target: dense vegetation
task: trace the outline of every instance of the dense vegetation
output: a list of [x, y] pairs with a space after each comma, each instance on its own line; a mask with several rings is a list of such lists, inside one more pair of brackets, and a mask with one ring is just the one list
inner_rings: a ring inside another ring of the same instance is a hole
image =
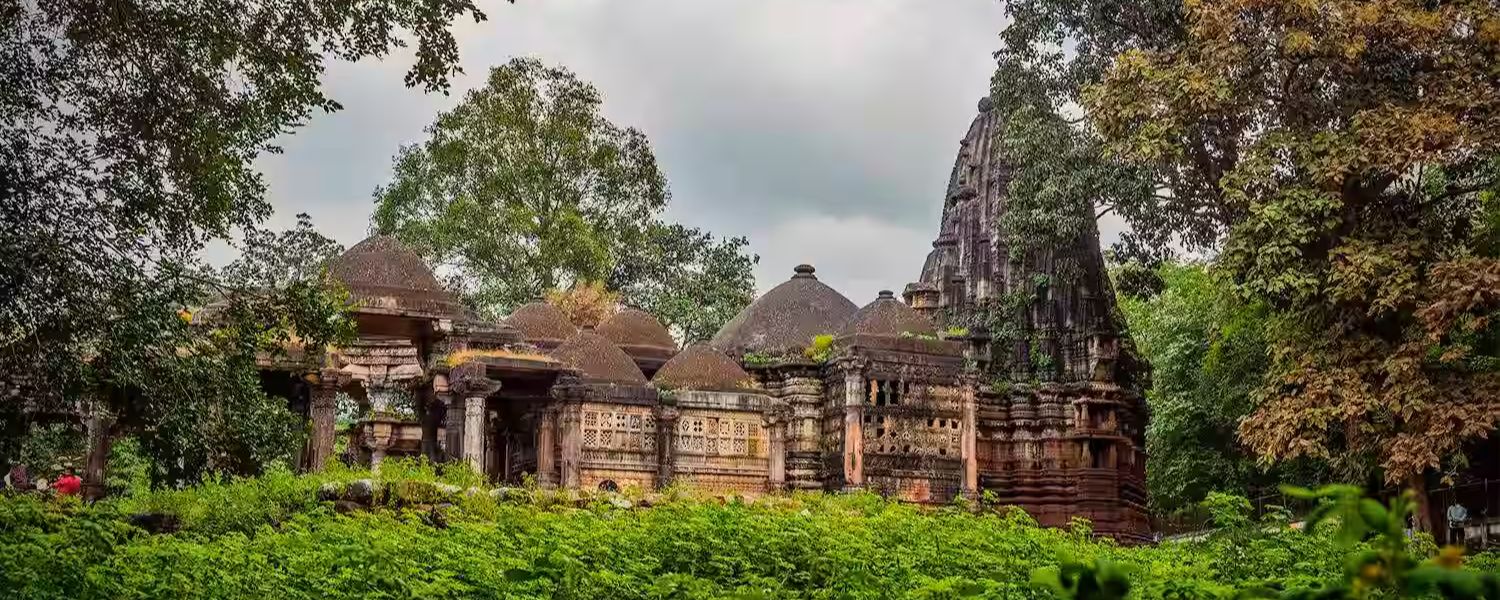
[[[444, 481], [465, 488], [475, 484], [473, 473], [457, 470], [440, 477], [420, 465], [391, 460], [382, 475], [392, 494], [375, 509], [341, 514], [315, 497], [319, 485], [368, 476], [351, 470], [303, 477], [276, 470], [258, 479], [208, 483], [191, 489], [141, 493], [88, 506], [28, 497], [0, 498], [0, 588], [14, 597], [128, 598], [132, 597], [217, 598], [429, 598], [551, 597], [562, 598], [842, 598], [1049, 597], [1030, 582], [1034, 571], [1066, 559], [1093, 563], [1101, 559], [1124, 568], [1136, 598], [1189, 598], [1226, 596], [1248, 581], [1291, 587], [1340, 577], [1346, 550], [1328, 535], [1307, 535], [1276, 523], [1263, 527], [1244, 520], [1242, 501], [1221, 501], [1217, 515], [1229, 528], [1203, 540], [1129, 549], [1089, 537], [1086, 523], [1069, 530], [1039, 528], [1022, 512], [987, 506], [922, 507], [886, 501], [872, 495], [796, 495], [749, 502], [697, 499], [674, 491], [655, 498], [651, 508], [624, 504], [631, 495], [573, 500], [554, 493], [521, 488], [500, 500], [488, 493], [458, 493], [451, 506], [429, 507], [434, 487], [421, 483]], [[141, 514], [173, 515], [179, 531], [152, 534], [132, 523], [149, 524]], [[1429, 542], [1414, 547], [1422, 555], [1434, 551]]]

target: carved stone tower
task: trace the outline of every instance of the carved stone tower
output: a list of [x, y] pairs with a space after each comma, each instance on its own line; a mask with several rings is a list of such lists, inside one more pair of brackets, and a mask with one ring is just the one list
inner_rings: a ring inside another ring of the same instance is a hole
[[1084, 233], [1070, 240], [1027, 239], [1023, 247], [1009, 247], [1005, 216], [1012, 173], [1003, 148], [1003, 117], [984, 97], [959, 149], [946, 192], [939, 234], [917, 281], [905, 287], [905, 302], [949, 330], [949, 338], [967, 340], [969, 359], [981, 381], [978, 402], [978, 447], [981, 488], [994, 491], [1007, 503], [1021, 505], [1046, 524], [1062, 524], [1070, 516], [1088, 516], [1100, 532], [1136, 540], [1147, 531], [1144, 436], [1147, 411], [1139, 391], [1148, 369], [1137, 359], [1116, 315], [1115, 297], [1105, 269], [1089, 199], [1078, 198]]

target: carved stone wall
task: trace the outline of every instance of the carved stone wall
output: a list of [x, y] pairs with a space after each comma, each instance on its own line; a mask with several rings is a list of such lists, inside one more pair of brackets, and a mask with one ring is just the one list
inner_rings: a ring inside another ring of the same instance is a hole
[[791, 417], [787, 425], [787, 484], [790, 489], [803, 490], [822, 489], [824, 479], [820, 447], [823, 413], [823, 381], [818, 378], [797, 374], [781, 380], [773, 392], [773, 396], [785, 402], [791, 410]]
[[885, 495], [918, 502], [946, 502], [961, 492], [962, 465], [961, 456], [962, 391], [940, 370], [912, 369], [912, 365], [921, 363], [921, 357], [912, 356], [898, 362], [874, 361], [867, 369], [863, 385], [864, 488]]
[[585, 402], [581, 410], [582, 448], [581, 486], [593, 490], [606, 481], [612, 481], [621, 488], [632, 485], [651, 490], [655, 485], [657, 454], [657, 430], [656, 417], [651, 406], [617, 404], [598, 402]]

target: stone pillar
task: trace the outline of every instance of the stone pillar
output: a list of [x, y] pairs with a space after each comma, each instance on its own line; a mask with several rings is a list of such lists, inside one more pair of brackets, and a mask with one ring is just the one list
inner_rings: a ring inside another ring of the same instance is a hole
[[309, 375], [307, 378], [312, 387], [312, 397], [308, 405], [308, 412], [312, 420], [312, 442], [309, 446], [311, 450], [308, 460], [308, 467], [315, 472], [321, 471], [333, 457], [333, 444], [334, 430], [338, 410], [336, 404], [340, 385], [343, 381], [343, 374], [336, 369], [324, 369], [315, 375]]
[[480, 396], [470, 396], [465, 399], [462, 456], [476, 471], [483, 472], [484, 434], [486, 430], [486, 421], [485, 398]]
[[547, 488], [555, 487], [558, 483], [556, 463], [557, 428], [558, 418], [557, 409], [553, 407], [545, 407], [542, 412], [537, 441], [537, 475], [538, 483]]
[[582, 404], [574, 402], [562, 407], [560, 418], [561, 450], [561, 486], [566, 489], [579, 489], [581, 485], [582, 442], [581, 421]]
[[103, 402], [95, 400], [88, 402], [87, 428], [88, 448], [82, 478], [83, 482], [82, 491], [84, 498], [91, 501], [103, 498], [106, 492], [106, 474], [108, 457], [111, 451], [113, 438], [113, 429], [116, 419], [105, 407]]
[[486, 399], [500, 388], [500, 384], [488, 378], [484, 365], [478, 363], [468, 362], [453, 368], [449, 373], [450, 387], [453, 398], [450, 402], [449, 415], [453, 414], [453, 405], [458, 403], [458, 399], [462, 397], [462, 410], [461, 457], [480, 473], [485, 472], [484, 455], [486, 433], [488, 429], [486, 421], [487, 414]]
[[768, 429], [768, 489], [772, 492], [785, 491], [787, 482], [786, 464], [787, 444], [787, 425], [792, 416], [790, 407], [778, 402], [767, 409], [765, 423]]
[[962, 493], [969, 498], [977, 498], [979, 493], [977, 451], [977, 402], [976, 398], [977, 382], [973, 374], [966, 374], [959, 379], [962, 390], [962, 417], [960, 437], [960, 454], [962, 462]]
[[680, 415], [679, 409], [671, 405], [661, 405], [656, 408], [656, 430], [655, 434], [657, 469], [655, 485], [658, 490], [670, 486], [675, 477], [676, 433]]
[[844, 373], [844, 396], [845, 418], [843, 453], [844, 489], [856, 489], [864, 486], [863, 467], [863, 417], [865, 397], [864, 371], [862, 362], [850, 360], [841, 362]]

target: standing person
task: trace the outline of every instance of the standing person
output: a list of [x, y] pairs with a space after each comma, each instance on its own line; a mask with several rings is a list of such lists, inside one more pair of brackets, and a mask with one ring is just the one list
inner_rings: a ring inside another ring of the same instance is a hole
[[74, 472], [73, 468], [70, 466], [66, 468], [65, 473], [58, 478], [53, 487], [56, 492], [59, 496], [70, 496], [79, 494], [82, 484], [82, 480]]
[[1467, 509], [1455, 500], [1447, 509], [1446, 513], [1448, 524], [1448, 544], [1462, 543], [1463, 526], [1468, 519]]

